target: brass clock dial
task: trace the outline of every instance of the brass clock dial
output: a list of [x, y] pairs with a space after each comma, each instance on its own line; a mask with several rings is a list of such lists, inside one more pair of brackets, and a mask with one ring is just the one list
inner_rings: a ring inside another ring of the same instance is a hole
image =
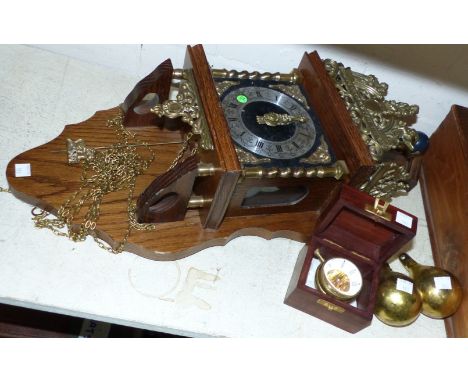
[[347, 301], [354, 299], [361, 291], [363, 283], [362, 275], [358, 268], [354, 263], [347, 259], [335, 257], [337, 258], [331, 258], [321, 264], [317, 270], [316, 275], [316, 284], [319, 290], [340, 300]]
[[317, 131], [316, 124], [305, 106], [287, 94], [271, 88], [259, 86], [241, 86], [230, 90], [222, 100], [222, 104], [231, 134], [233, 140], [242, 148], [258, 156], [280, 160], [291, 160], [300, 158], [311, 152], [317, 140]]

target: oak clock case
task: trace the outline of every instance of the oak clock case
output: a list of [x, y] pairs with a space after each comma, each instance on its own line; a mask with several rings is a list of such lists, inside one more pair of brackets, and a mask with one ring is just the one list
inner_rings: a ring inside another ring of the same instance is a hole
[[[406, 186], [407, 171], [400, 162], [382, 162], [381, 152], [398, 147], [411, 132], [399, 118], [416, 110], [403, 103], [380, 103], [385, 119], [377, 117], [375, 105], [384, 97], [385, 87], [372, 78], [362, 77], [330, 60], [322, 60], [316, 52], [306, 53], [290, 73], [264, 73], [211, 68], [201, 45], [188, 46], [183, 69], [174, 69], [170, 60], [166, 60], [137, 84], [119, 107], [99, 111], [87, 121], [67, 126], [59, 136], [50, 142], [15, 157], [7, 166], [7, 178], [14, 196], [44, 210], [35, 217], [36, 226], [56, 230], [65, 229], [73, 240], [83, 240], [89, 234], [102, 246], [116, 252], [126, 250], [154, 260], [176, 260], [213, 245], [222, 245], [238, 235], [255, 235], [267, 238], [280, 236], [304, 242], [313, 230], [319, 215], [338, 192], [337, 186], [344, 181], [373, 195], [390, 195]], [[114, 183], [100, 184], [86, 182], [90, 168], [95, 168], [103, 181], [120, 180]], [[31, 164], [31, 177], [15, 177], [15, 164]], [[121, 161], [127, 164], [119, 169], [104, 164]], [[389, 126], [372, 126], [372, 121], [389, 122]], [[228, 104], [235, 99], [240, 106], [231, 111]], [[176, 86], [176, 97], [169, 97], [170, 89]], [[374, 108], [360, 107], [370, 101]], [[365, 93], [369, 86], [376, 91]], [[110, 176], [115, 169], [120, 175]], [[245, 135], [254, 140], [242, 140]], [[49, 171], [51, 162], [55, 171]]]
[[[210, 68], [203, 51], [199, 46], [188, 49], [191, 60], [198, 55], [202, 67], [193, 66], [174, 72], [180, 82], [177, 100], [168, 100], [153, 107], [150, 111], [161, 117], [175, 119], [180, 117], [192, 127], [191, 136], [195, 133], [200, 136], [195, 151], [186, 150], [197, 156], [198, 162], [210, 170], [205, 171], [206, 176], [197, 176], [187, 182], [183, 197], [176, 183], [183, 183], [189, 177], [180, 157], [170, 193], [178, 198], [174, 203], [166, 203], [167, 191], [153, 183], [139, 198], [137, 214], [139, 223], [169, 222], [172, 215], [179, 219], [184, 214], [181, 207], [176, 214], [159, 205], [198, 207], [203, 227], [207, 229], [219, 229], [224, 219], [238, 216], [261, 215], [307, 211], [318, 213], [342, 178], [349, 173], [344, 154], [353, 161], [354, 153], [359, 150], [364, 154], [354, 160], [352, 171], [356, 172], [362, 165], [372, 163], [370, 155], [357, 132], [337, 135], [337, 126], [329, 124], [328, 130], [334, 130], [336, 144], [328, 139], [322, 128], [322, 113], [331, 114], [330, 108], [324, 105], [322, 112], [314, 108], [315, 100], [310, 97], [314, 84], [307, 86], [299, 70], [293, 70], [290, 74], [250, 72]], [[330, 81], [321, 60], [315, 57], [322, 76]], [[334, 154], [336, 146], [340, 151], [341, 158]], [[306, 55], [304, 59], [307, 65], [310, 58]]]

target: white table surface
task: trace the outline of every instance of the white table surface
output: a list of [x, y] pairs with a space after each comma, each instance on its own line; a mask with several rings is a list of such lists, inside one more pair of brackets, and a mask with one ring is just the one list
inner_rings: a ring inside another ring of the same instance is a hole
[[[0, 194], [0, 302], [25, 307], [188, 336], [267, 337], [446, 337], [443, 320], [434, 320], [421, 315], [414, 324], [404, 328], [395, 328], [385, 325], [375, 318], [369, 327], [353, 335], [283, 304], [284, 298], [298, 254], [304, 244], [285, 239], [266, 240], [256, 237], [239, 237], [223, 247], [212, 247], [187, 258], [173, 262], [154, 262], [126, 252], [114, 256], [99, 248], [92, 239], [76, 243], [45, 230], [35, 229], [31, 219], [31, 207], [8, 193]], [[116, 70], [83, 62], [35, 48], [22, 46], [0, 46], [0, 186], [6, 187], [5, 167], [15, 155], [55, 138], [65, 125], [85, 120], [97, 110], [110, 108], [119, 104], [139, 79]], [[426, 222], [419, 186], [408, 195], [395, 200], [395, 205], [419, 217], [418, 234], [407, 249], [418, 262], [433, 264]], [[404, 270], [395, 260], [391, 266], [398, 271]]]

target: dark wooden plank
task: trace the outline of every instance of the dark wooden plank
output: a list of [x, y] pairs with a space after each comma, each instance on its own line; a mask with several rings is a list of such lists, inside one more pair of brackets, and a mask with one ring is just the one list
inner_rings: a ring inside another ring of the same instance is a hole
[[193, 47], [188, 46], [187, 49], [200, 98], [205, 114], [212, 138], [215, 143], [215, 150], [220, 161], [220, 164], [225, 171], [232, 172], [239, 172], [241, 168], [231, 137], [229, 128], [222, 109], [211, 73], [210, 67], [206, 58], [202, 45], [196, 45]]
[[3, 304], [0, 304], [0, 337], [15, 338], [61, 338], [78, 337], [83, 320], [79, 318], [66, 316]]
[[186, 66], [192, 69], [200, 99], [214, 145], [214, 149], [218, 163], [214, 164], [220, 167], [221, 173], [209, 180], [210, 184], [203, 192], [203, 197], [212, 199], [211, 205], [201, 211], [201, 215], [204, 227], [211, 229], [218, 229], [224, 217], [241, 172], [241, 167], [231, 137], [229, 128], [222, 109], [211, 73], [210, 67], [206, 58], [202, 45], [197, 45], [193, 47], [187, 46], [188, 64], [186, 59]]
[[[162, 63], [152, 72], [136, 84], [133, 90], [128, 95], [122, 104], [122, 108], [125, 112], [124, 125], [128, 127], [137, 127], [161, 125], [162, 120], [148, 110], [158, 102], [161, 103], [168, 99], [172, 78], [173, 67], [170, 58]], [[155, 93], [157, 97], [151, 106], [149, 100], [145, 100], [146, 95]]]
[[467, 184], [468, 174], [468, 108], [454, 105], [448, 115], [431, 137], [429, 147], [424, 156], [421, 172], [421, 186], [435, 264], [453, 273], [459, 280], [463, 288], [464, 298], [458, 311], [452, 316], [444, 320], [448, 337], [468, 337], [468, 188]]

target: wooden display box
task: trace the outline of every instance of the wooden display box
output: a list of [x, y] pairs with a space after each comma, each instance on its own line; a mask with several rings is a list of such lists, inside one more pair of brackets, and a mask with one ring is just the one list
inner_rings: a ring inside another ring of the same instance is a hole
[[[381, 267], [389, 258], [415, 236], [417, 224], [416, 217], [393, 206], [389, 205], [384, 213], [385, 217], [377, 215], [374, 209], [375, 198], [344, 184], [340, 191], [321, 216], [309, 244], [299, 255], [284, 302], [288, 305], [314, 316], [351, 333], [355, 333], [370, 325], [373, 315]], [[333, 256], [350, 260], [359, 268], [363, 279], [363, 288], [353, 303], [340, 301], [315, 289], [313, 262], [314, 252], [319, 247], [325, 261]]]
[[434, 260], [435, 264], [453, 273], [461, 283], [464, 295], [461, 305], [455, 314], [444, 320], [448, 337], [468, 337], [468, 205], [468, 107], [453, 105], [449, 113], [431, 137], [429, 147], [424, 155], [421, 173], [421, 186]]

